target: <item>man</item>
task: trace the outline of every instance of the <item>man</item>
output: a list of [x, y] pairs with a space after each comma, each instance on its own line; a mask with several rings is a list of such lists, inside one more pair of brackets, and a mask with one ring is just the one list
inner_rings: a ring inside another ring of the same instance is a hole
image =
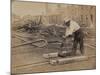
[[82, 31], [82, 30], [78, 24], [78, 23], [72, 20], [66, 20], [65, 19], [64, 24], [66, 27], [66, 31], [64, 36], [62, 37], [65, 38], [66, 38], [72, 35], [73, 35], [74, 38], [73, 45], [72, 55], [76, 55], [77, 46], [79, 43], [80, 47], [80, 51], [83, 56], [84, 52], [84, 42], [83, 37], [84, 39], [84, 35]]

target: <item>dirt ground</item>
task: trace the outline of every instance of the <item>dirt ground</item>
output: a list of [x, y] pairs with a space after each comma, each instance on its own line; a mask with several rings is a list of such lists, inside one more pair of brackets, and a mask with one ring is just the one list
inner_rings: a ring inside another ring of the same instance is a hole
[[[11, 53], [12, 56], [10, 57], [12, 58], [11, 63], [12, 61], [11, 65], [11, 69], [12, 73], [16, 74], [21, 73], [31, 73], [44, 72], [48, 72], [61, 71], [65, 71], [80, 70], [95, 69], [96, 67], [96, 57], [95, 59], [96, 51], [96, 46], [94, 37], [92, 38], [85, 39], [85, 56], [95, 56], [90, 58], [87, 60], [78, 62], [74, 62], [66, 64], [58, 65], [53, 65], [49, 64], [45, 58], [43, 58], [43, 54], [45, 53], [49, 53], [56, 52], [60, 49], [52, 48], [41, 48], [35, 47], [29, 44], [30, 45], [19, 46], [21, 47], [12, 48]], [[25, 42], [21, 40], [20, 39], [13, 36], [12, 37], [12, 46], [19, 44]]]

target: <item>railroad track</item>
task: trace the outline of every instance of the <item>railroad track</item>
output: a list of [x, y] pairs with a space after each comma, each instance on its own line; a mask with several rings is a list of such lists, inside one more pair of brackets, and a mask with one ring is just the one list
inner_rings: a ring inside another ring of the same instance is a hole
[[[50, 64], [50, 59], [46, 61], [36, 62], [35, 63], [25, 64], [24, 65], [12, 66], [15, 69], [17, 70], [18, 69], [19, 70], [19, 69], [24, 69], [29, 67], [41, 66], [42, 65]], [[73, 62], [66, 63], [66, 64], [75, 63], [75, 62], [83, 62], [83, 61], [87, 61], [90, 60], [91, 58], [95, 58], [96, 57], [96, 55], [87, 56], [88, 59], [85, 59], [85, 60], [80, 60], [80, 61], [73, 61]], [[54, 66], [55, 64], [51, 64], [51, 66], [53, 65]], [[59, 65], [59, 64], [56, 64], [56, 65]], [[63, 65], [62, 63], [61, 65]], [[64, 64], [65, 64], [65, 63]]]

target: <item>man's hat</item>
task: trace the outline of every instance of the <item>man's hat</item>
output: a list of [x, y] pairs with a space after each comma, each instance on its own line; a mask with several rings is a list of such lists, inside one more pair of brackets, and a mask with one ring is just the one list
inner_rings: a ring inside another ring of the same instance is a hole
[[71, 19], [64, 19], [64, 24], [65, 26], [69, 26], [70, 24]]
[[71, 18], [66, 18], [68, 17], [64, 18], [64, 22], [67, 23], [65, 22], [71, 21]]

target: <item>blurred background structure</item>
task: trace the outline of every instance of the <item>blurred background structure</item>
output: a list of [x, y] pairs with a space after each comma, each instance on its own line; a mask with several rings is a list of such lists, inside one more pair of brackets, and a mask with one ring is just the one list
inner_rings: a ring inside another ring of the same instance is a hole
[[[94, 28], [97, 26], [95, 26], [96, 22], [96, 7], [94, 6], [84, 5], [80, 5], [64, 4], [51, 3], [47, 3], [31, 2], [25, 2], [13, 1], [12, 8], [12, 23], [13, 25], [11, 26], [21, 25], [26, 22], [30, 19], [30, 20], [34, 20], [38, 21], [38, 20], [41, 15], [42, 19], [42, 23], [43, 21], [44, 25], [51, 24], [62, 24], [65, 17], [66, 19], [69, 18], [70, 18], [74, 20], [80, 24], [80, 25]], [[19, 24], [16, 24], [17, 23]]]

